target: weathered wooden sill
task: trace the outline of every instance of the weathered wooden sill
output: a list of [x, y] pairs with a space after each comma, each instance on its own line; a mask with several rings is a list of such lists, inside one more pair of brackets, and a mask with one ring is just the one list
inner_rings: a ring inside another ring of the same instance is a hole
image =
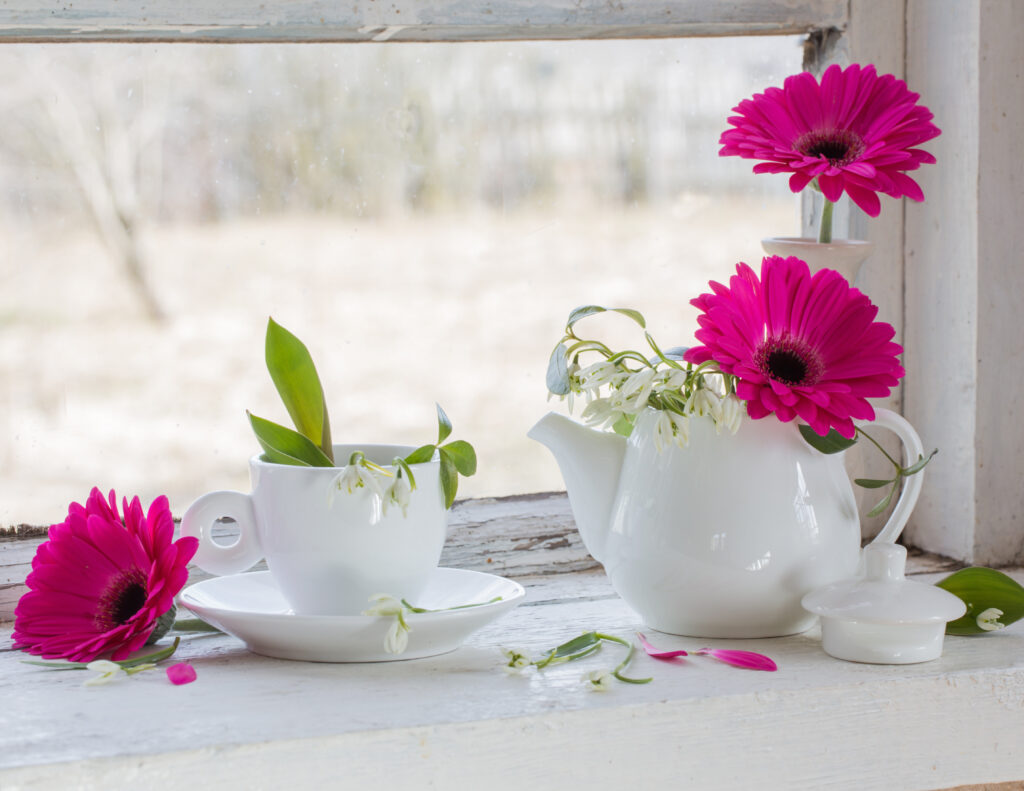
[[[714, 641], [768, 654], [780, 665], [776, 674], [745, 671], [697, 659], [679, 667], [638, 656], [631, 671], [656, 678], [649, 686], [619, 685], [606, 694], [592, 694], [580, 682], [581, 672], [618, 662], [612, 648], [582, 662], [523, 677], [507, 677], [499, 668], [498, 646], [522, 646], [536, 652], [592, 628], [630, 636], [639, 619], [612, 591], [601, 569], [582, 549], [563, 493], [457, 503], [442, 564], [513, 576], [528, 588], [528, 601], [445, 657], [382, 664], [334, 665], [279, 661], [252, 655], [228, 635], [198, 636], [184, 640], [178, 656], [196, 666], [200, 679], [187, 687], [172, 687], [160, 672], [147, 672], [107, 687], [83, 687], [81, 673], [54, 673], [19, 663], [24, 655], [9, 649], [10, 624], [0, 624], [0, 708], [5, 726], [0, 734], [0, 789], [107, 789], [170, 786], [185, 788], [386, 787], [390, 789], [551, 788], [567, 783], [597, 789], [659, 784], [698, 789], [870, 789], [910, 791], [1024, 779], [1024, 635], [1018, 627], [983, 638], [947, 638], [945, 655], [935, 662], [903, 667], [860, 665], [834, 661], [821, 652], [817, 632], [772, 640]], [[39, 536], [0, 540], [0, 620], [10, 616]], [[955, 563], [920, 555], [911, 564], [923, 580], [942, 577]], [[656, 642], [667, 647], [700, 648], [703, 641], [659, 635]]]

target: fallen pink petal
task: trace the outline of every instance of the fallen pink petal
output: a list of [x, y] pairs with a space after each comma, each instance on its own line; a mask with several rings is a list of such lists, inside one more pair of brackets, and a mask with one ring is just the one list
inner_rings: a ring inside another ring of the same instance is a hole
[[646, 653], [653, 658], [667, 660], [673, 659], [680, 657], [687, 656], [688, 652], [684, 650], [660, 651], [648, 642], [644, 634], [637, 632], [637, 636]]
[[169, 666], [166, 670], [167, 677], [173, 685], [182, 685], [194, 682], [197, 677], [196, 671], [192, 665], [182, 662]]
[[709, 656], [719, 661], [738, 667], [755, 670], [777, 671], [777, 664], [767, 656], [754, 652], [735, 650], [705, 649], [694, 652], [695, 655], [704, 655]]

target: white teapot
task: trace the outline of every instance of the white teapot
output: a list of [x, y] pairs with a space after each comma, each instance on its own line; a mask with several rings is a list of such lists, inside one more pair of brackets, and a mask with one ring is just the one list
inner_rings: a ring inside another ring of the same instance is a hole
[[[576, 523], [588, 551], [603, 565], [615, 590], [654, 629], [674, 634], [721, 638], [745, 638], [790, 635], [809, 629], [817, 617], [801, 607], [801, 598], [814, 588], [856, 575], [860, 558], [861, 534], [855, 499], [841, 454], [825, 455], [805, 443], [794, 423], [745, 419], [736, 434], [717, 433], [711, 418], [691, 418], [688, 447], [655, 447], [653, 427], [659, 413], [650, 408], [638, 418], [630, 438], [590, 429], [554, 412], [539, 420], [528, 435], [551, 449], [563, 474]], [[919, 473], [906, 479], [901, 497], [876, 541], [891, 543], [899, 536], [919, 495], [923, 475]], [[920, 439], [908, 422], [889, 410], [877, 409], [874, 424], [897, 433], [910, 460], [923, 454]]]

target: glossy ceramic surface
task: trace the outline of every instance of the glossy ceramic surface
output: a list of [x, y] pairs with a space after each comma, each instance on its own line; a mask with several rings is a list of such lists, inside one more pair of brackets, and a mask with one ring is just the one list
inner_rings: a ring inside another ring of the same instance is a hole
[[[182, 535], [196, 536], [201, 541], [194, 563], [211, 574], [224, 575], [243, 571], [264, 557], [282, 594], [296, 612], [312, 615], [355, 615], [363, 610], [370, 595], [383, 592], [413, 600], [418, 597], [438, 563], [446, 533], [447, 520], [437, 460], [412, 466], [417, 484], [405, 515], [397, 505], [383, 513], [379, 502], [363, 488], [351, 494], [332, 486], [340, 468], [316, 468], [273, 464], [256, 457], [250, 460], [252, 494], [222, 491], [204, 495], [191, 505], [182, 520]], [[335, 445], [335, 459], [347, 459], [354, 450], [363, 450], [367, 458], [387, 468], [395, 457], [409, 454], [413, 447], [376, 445]], [[230, 517], [238, 523], [240, 535], [237, 543], [226, 548], [215, 543], [211, 532], [218, 518]]]
[[384, 662], [432, 656], [454, 650], [472, 633], [517, 606], [525, 596], [524, 588], [516, 582], [493, 575], [464, 570], [435, 568], [421, 594], [413, 603], [431, 609], [487, 602], [500, 595], [501, 601], [468, 608], [405, 616], [411, 628], [407, 650], [398, 656], [384, 651], [384, 641], [393, 618], [356, 615], [344, 616], [315, 616], [294, 614], [268, 571], [214, 578], [189, 586], [180, 596], [181, 603], [204, 620], [242, 640], [253, 653], [284, 659], [320, 662]]
[[864, 549], [864, 576], [840, 581], [810, 592], [801, 601], [809, 612], [821, 616], [823, 649], [832, 656], [850, 661], [885, 664], [905, 664], [929, 661], [941, 655], [946, 622], [962, 617], [967, 607], [961, 599], [939, 587], [904, 579], [906, 550], [903, 546], [874, 542]]
[[825, 268], [833, 269], [841, 273], [852, 285], [862, 265], [873, 250], [873, 244], [867, 241], [855, 240], [835, 240], [829, 243], [819, 243], [816, 239], [793, 237], [773, 237], [762, 239], [761, 245], [766, 254], [787, 257], [793, 256], [807, 262], [812, 272]]
[[[816, 619], [800, 605], [808, 591], [855, 574], [859, 562], [860, 530], [855, 500], [840, 454], [825, 456], [804, 443], [795, 425], [772, 420], [744, 420], [737, 434], [717, 434], [710, 419], [692, 418], [689, 447], [656, 449], [652, 433], [655, 411], [641, 415], [629, 440], [585, 428], [560, 415], [547, 415], [529, 434], [550, 447], [559, 463], [582, 538], [591, 554], [604, 565], [615, 590], [654, 629], [680, 635], [725, 638], [781, 636], [805, 631]], [[912, 477], [884, 533], [890, 541], [900, 532], [920, 490], [920, 476]], [[915, 458], [920, 444], [908, 423], [881, 409], [876, 423], [898, 431]]]

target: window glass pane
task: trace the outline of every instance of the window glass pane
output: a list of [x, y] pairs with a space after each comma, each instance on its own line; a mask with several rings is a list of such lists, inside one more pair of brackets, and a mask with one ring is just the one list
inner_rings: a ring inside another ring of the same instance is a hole
[[[524, 434], [546, 410], [545, 364], [570, 309], [585, 302], [639, 308], [664, 346], [688, 344], [696, 321], [688, 302], [711, 278], [726, 279], [738, 260], [757, 261], [760, 237], [798, 231], [798, 207], [782, 176], [752, 176], [749, 162], [717, 156], [717, 139], [734, 104], [799, 69], [800, 42], [794, 38], [714, 39], [401, 45], [17, 45], [0, 48], [6, 129], [0, 141], [0, 446], [0, 524], [53, 521], [94, 485], [148, 499], [166, 492], [177, 514], [204, 490], [247, 487], [247, 458], [258, 451], [244, 411], [287, 422], [263, 364], [263, 335], [268, 314], [306, 340], [322, 373], [336, 440], [423, 443], [434, 438], [434, 402], [442, 404], [455, 424], [455, 435], [477, 445], [481, 471], [460, 490], [464, 496], [499, 495], [561, 488], [555, 463]], [[625, 322], [595, 320], [592, 329], [640, 349], [643, 339]]]

